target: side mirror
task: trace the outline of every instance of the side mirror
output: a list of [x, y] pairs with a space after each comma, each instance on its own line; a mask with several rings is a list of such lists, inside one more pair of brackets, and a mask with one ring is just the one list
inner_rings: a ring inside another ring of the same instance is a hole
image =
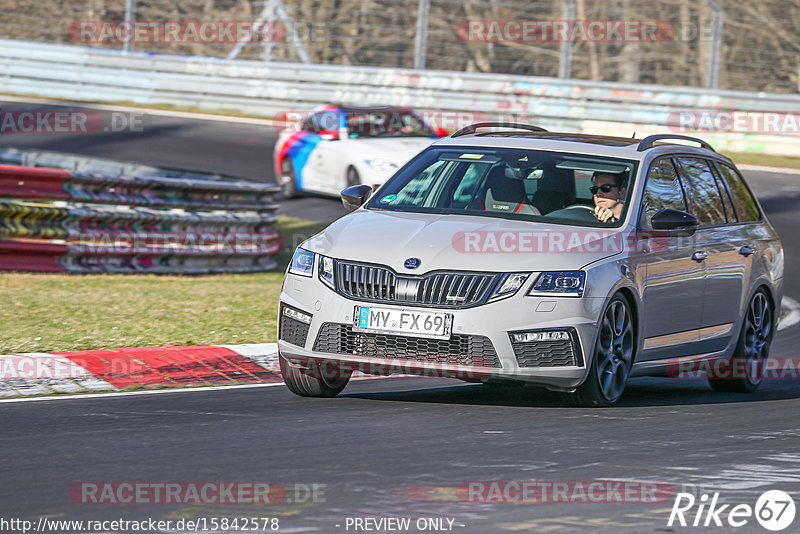
[[321, 130], [319, 134], [322, 139], [330, 141], [337, 140], [339, 139], [339, 134], [337, 130], [329, 129]]
[[663, 209], [652, 216], [651, 221], [651, 225], [654, 230], [686, 230], [690, 232], [694, 231], [698, 225], [698, 219], [690, 214], [679, 210], [669, 209]]
[[438, 137], [445, 137], [449, 135], [449, 130], [443, 127], [438, 127], [434, 129], [435, 135]]
[[366, 202], [372, 192], [372, 187], [362, 184], [358, 184], [344, 189], [340, 194], [344, 207], [349, 211], [355, 211]]

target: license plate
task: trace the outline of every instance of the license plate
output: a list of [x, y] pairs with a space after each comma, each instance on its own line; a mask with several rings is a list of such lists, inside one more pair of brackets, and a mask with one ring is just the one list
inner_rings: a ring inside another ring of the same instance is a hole
[[353, 330], [359, 332], [403, 334], [408, 336], [450, 339], [453, 319], [453, 314], [378, 307], [355, 306]]

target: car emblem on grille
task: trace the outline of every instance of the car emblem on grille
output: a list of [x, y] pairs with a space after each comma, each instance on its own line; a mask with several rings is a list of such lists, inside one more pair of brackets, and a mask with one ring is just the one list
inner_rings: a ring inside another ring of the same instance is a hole
[[419, 267], [422, 261], [418, 258], [412, 257], [413, 258], [408, 258], [404, 263], [404, 267], [408, 269], [415, 269]]

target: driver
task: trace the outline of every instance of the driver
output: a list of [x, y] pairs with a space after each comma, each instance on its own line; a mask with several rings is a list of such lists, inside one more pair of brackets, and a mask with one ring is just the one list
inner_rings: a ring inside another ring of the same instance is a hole
[[624, 206], [624, 200], [627, 191], [625, 183], [626, 181], [626, 173], [621, 173], [617, 174], [598, 171], [592, 177], [593, 185], [590, 189], [595, 204], [594, 213], [598, 220], [602, 222], [615, 222], [620, 219]]

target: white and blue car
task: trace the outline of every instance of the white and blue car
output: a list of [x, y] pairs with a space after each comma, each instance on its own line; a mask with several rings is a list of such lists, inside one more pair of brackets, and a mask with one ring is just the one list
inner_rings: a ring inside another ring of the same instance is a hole
[[414, 156], [437, 139], [448, 134], [445, 129], [432, 127], [417, 113], [407, 108], [382, 106], [358, 107], [325, 106], [305, 116], [296, 124], [282, 131], [275, 146], [274, 157], [275, 172], [284, 197], [293, 198], [305, 192], [338, 196], [341, 190], [352, 185], [365, 184], [375, 187], [381, 185], [398, 169]]

